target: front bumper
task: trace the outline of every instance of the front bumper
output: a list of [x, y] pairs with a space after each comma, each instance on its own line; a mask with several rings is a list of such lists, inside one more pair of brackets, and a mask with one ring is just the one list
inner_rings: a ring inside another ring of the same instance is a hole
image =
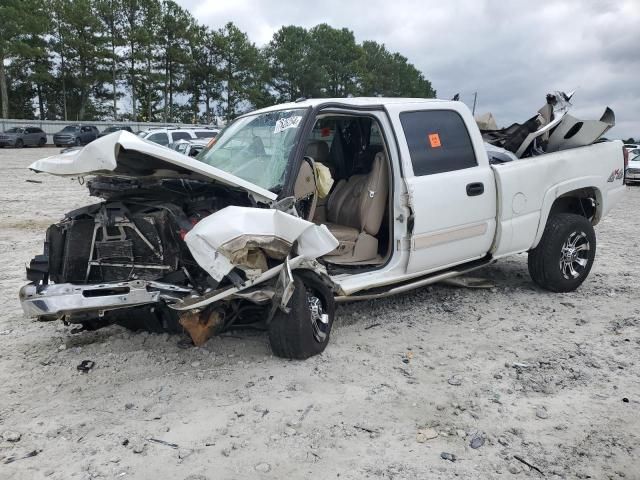
[[635, 181], [640, 181], [640, 168], [627, 168], [626, 172], [625, 173], [625, 179], [628, 181], [632, 181], [637, 182]]
[[53, 136], [53, 141], [54, 145], [75, 145], [75, 138], [71, 137], [59, 137]]
[[2, 138], [4, 139], [0, 139], [0, 146], [15, 146], [16, 140], [16, 138]]
[[191, 292], [192, 290], [161, 282], [137, 280], [126, 282], [115, 282], [92, 285], [62, 284], [37, 285], [33, 283], [27, 284], [20, 289], [19, 296], [22, 308], [25, 314], [32, 317], [61, 317], [80, 313], [95, 312], [99, 314], [105, 311], [157, 303], [161, 301], [167, 301], [174, 302]]

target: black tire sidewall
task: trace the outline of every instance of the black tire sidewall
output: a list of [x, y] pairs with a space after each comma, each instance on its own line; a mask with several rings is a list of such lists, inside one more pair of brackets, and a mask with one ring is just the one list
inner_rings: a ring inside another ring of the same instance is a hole
[[[290, 312], [286, 313], [278, 308], [269, 326], [269, 338], [274, 354], [281, 357], [295, 359], [305, 359], [323, 352], [329, 342], [335, 314], [335, 304], [333, 295], [330, 289], [322, 283], [316, 275], [310, 272], [294, 272], [294, 283], [295, 289], [289, 303]], [[322, 300], [324, 313], [329, 316], [329, 326], [325, 340], [321, 343], [315, 340], [307, 297], [307, 289], [313, 290], [315, 295]]]
[[15, 147], [18, 148], [22, 148], [24, 147], [24, 143], [23, 140], [19, 139], [17, 141], [16, 139]]
[[[542, 264], [543, 287], [556, 292], [569, 292], [575, 290], [582, 284], [589, 274], [594, 262], [596, 251], [596, 236], [591, 222], [583, 216], [572, 214], [558, 214], [549, 219], [548, 227], [545, 231], [540, 243], [536, 248], [537, 254], [543, 256], [540, 260]], [[573, 232], [583, 232], [587, 237], [590, 248], [587, 258], [588, 262], [584, 269], [576, 279], [566, 279], [560, 268], [560, 261], [562, 248], [565, 242]]]

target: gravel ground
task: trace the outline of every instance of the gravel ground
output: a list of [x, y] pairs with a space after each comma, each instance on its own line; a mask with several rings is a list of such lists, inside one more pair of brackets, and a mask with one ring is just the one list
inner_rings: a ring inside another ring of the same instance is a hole
[[[24, 279], [24, 264], [41, 249], [45, 228], [67, 211], [94, 201], [77, 181], [35, 174], [25, 169], [31, 161], [56, 151], [52, 149], [0, 150], [0, 286], [0, 434], [0, 477], [21, 479], [158, 478], [186, 479], [251, 478], [433, 479], [464, 478], [543, 478], [589, 478], [640, 479], [640, 316], [638, 255], [640, 228], [637, 218], [640, 188], [631, 188], [622, 203], [597, 227], [598, 251], [591, 275], [578, 292], [553, 295], [532, 285], [523, 254], [477, 272], [496, 286], [489, 290], [434, 286], [390, 299], [340, 306], [330, 345], [324, 354], [301, 363], [273, 357], [264, 333], [243, 331], [211, 339], [203, 348], [179, 349], [179, 336], [134, 334], [116, 326], [75, 335], [60, 322], [39, 323], [23, 317], [16, 294]], [[85, 375], [75, 368], [82, 360], [95, 360], [95, 368]]]

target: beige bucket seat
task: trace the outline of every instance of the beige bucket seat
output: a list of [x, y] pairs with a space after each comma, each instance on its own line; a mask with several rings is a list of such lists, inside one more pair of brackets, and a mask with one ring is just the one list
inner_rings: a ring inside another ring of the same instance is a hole
[[326, 206], [327, 226], [340, 243], [336, 250], [326, 255], [325, 259], [333, 263], [351, 263], [364, 262], [375, 259], [378, 254], [378, 240], [376, 236], [380, 230], [387, 202], [389, 186], [388, 172], [384, 153], [380, 152], [374, 158], [371, 171], [366, 174], [353, 175], [347, 179], [338, 181], [330, 195]]

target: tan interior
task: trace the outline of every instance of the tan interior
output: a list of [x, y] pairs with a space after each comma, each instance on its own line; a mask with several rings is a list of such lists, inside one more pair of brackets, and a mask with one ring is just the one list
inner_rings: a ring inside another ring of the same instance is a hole
[[[389, 196], [389, 179], [387, 159], [384, 153], [380, 152], [375, 155], [369, 172], [352, 176], [338, 181], [327, 198], [317, 200], [314, 217], [314, 222], [325, 224], [340, 243], [338, 247], [324, 257], [328, 262], [342, 264], [378, 264], [380, 259], [377, 236], [380, 231]], [[305, 154], [316, 162], [323, 163], [331, 169], [331, 165], [327, 164], [329, 149], [326, 142], [318, 140], [309, 143]]]

